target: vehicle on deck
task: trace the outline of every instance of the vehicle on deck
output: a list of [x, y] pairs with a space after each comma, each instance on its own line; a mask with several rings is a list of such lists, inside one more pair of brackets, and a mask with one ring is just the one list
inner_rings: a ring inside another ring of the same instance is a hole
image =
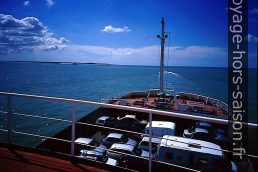
[[[162, 139], [158, 151], [157, 160], [169, 163], [202, 171], [219, 171], [219, 169], [223, 169], [225, 171], [230, 171], [235, 170], [236, 167], [229, 159], [225, 158], [224, 154], [220, 146], [216, 144], [210, 142], [192, 139], [174, 136], [165, 135]], [[164, 170], [168, 172], [168, 169]]]
[[95, 123], [95, 124], [109, 127], [116, 127], [117, 125], [117, 120], [108, 116], [100, 116], [102, 117], [98, 118], [96, 122]]
[[[146, 151], [149, 151], [149, 137], [143, 137], [138, 146], [138, 148]], [[152, 152], [153, 154], [157, 152], [158, 145], [160, 144], [161, 140], [160, 138], [153, 138], [151, 139], [152, 143]]]
[[209, 141], [219, 143], [224, 143], [226, 141], [226, 137], [222, 134], [216, 133], [218, 134], [214, 134], [214, 133], [209, 131], [209, 130], [202, 128], [195, 128], [193, 127], [189, 129], [185, 129], [183, 135], [183, 137], [188, 138], [190, 138], [200, 140]]
[[134, 146], [138, 144], [137, 143], [135, 140], [128, 138], [124, 135], [119, 133], [110, 133], [105, 139], [104, 137], [103, 143], [105, 146], [110, 147], [115, 143], [125, 144]]
[[106, 154], [106, 151], [107, 147], [103, 145], [101, 145], [96, 148], [92, 150], [86, 150], [84, 149], [79, 152], [81, 153], [79, 157], [82, 158], [93, 160], [101, 161], [102, 162], [106, 162], [108, 158]]
[[124, 115], [126, 116], [119, 118], [118, 116], [117, 121], [117, 127], [123, 129], [133, 130], [134, 132], [134, 130], [139, 131], [141, 130], [147, 125], [148, 121], [144, 120], [138, 120], [135, 115]]
[[85, 149], [83, 150], [91, 150], [100, 145], [99, 144], [99, 143], [94, 140], [95, 139], [89, 138], [79, 137], [81, 138], [79, 138], [74, 141], [75, 145], [75, 153], [78, 154], [81, 150]]
[[[113, 144], [107, 153], [109, 158], [116, 159], [119, 163], [119, 165], [126, 167], [135, 168], [139, 170], [141, 168], [143, 168], [147, 166], [148, 160], [145, 158], [149, 158], [150, 155], [148, 151], [143, 150], [139, 149], [135, 146], [124, 144], [120, 144], [114, 143], [116, 144]], [[153, 157], [152, 153], [151, 156], [152, 157]]]
[[[174, 136], [176, 133], [176, 126], [174, 122], [162, 121], [152, 121], [152, 137], [160, 137], [160, 138], [164, 136], [165, 135], [169, 135]], [[149, 134], [150, 124], [148, 123], [144, 130], [145, 134]]]

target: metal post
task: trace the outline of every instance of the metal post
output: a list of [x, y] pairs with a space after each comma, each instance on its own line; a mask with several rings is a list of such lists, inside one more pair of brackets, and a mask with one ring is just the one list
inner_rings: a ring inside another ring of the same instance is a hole
[[152, 113], [149, 113], [149, 172], [153, 171], [152, 170]]
[[71, 155], [74, 156], [74, 148], [75, 134], [75, 129], [76, 115], [76, 108], [75, 103], [72, 103], [72, 123], [71, 138]]
[[12, 121], [12, 99], [11, 95], [8, 95], [7, 98], [8, 113], [7, 120], [7, 124], [8, 134], [7, 132], [8, 136], [8, 144], [12, 144], [12, 139], [11, 134], [12, 136], [11, 132], [12, 134], [12, 129], [11, 125]]
[[162, 17], [162, 21], [161, 22], [162, 26], [161, 33], [161, 50], [160, 54], [161, 52], [160, 63], [160, 92], [163, 93], [164, 89], [164, 48], [165, 40], [164, 25], [164, 17]]

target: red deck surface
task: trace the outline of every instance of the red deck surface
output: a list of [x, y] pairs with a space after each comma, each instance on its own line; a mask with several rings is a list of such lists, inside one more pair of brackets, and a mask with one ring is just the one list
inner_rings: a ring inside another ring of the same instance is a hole
[[79, 163], [75, 164], [67, 160], [60, 159], [42, 155], [34, 153], [30, 153], [22, 151], [12, 150], [14, 149], [9, 149], [5, 147], [0, 147], [0, 171], [3, 172], [17, 172], [15, 171], [24, 172], [43, 172], [70, 171], [76, 171], [74, 172], [81, 171], [105, 171], [100, 169], [82, 164]]

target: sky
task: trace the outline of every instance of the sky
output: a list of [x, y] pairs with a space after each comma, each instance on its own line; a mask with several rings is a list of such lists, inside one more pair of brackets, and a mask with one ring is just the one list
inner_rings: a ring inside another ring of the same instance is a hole
[[[227, 66], [228, 52], [227, 48], [228, 42], [228, 17], [227, 1], [223, 0], [147, 0], [45, 0], [0, 0], [0, 61], [47, 61], [80, 62], [93, 62], [126, 65], [159, 65], [160, 47], [160, 40], [155, 36], [161, 32], [161, 17], [164, 16], [165, 20], [165, 30], [169, 37], [166, 41], [165, 53], [165, 65], [178, 66], [192, 66], [223, 67]], [[257, 22], [258, 8], [255, 0], [249, 0], [249, 39], [247, 39], [249, 47], [249, 67], [256, 67], [257, 61]]]

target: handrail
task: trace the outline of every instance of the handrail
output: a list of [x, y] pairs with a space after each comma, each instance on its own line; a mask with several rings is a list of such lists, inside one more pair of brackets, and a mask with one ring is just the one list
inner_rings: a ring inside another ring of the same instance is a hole
[[[166, 116], [177, 117], [186, 119], [190, 119], [194, 120], [201, 121], [211, 122], [219, 124], [228, 125], [229, 122], [233, 122], [233, 121], [208, 117], [192, 115], [183, 113], [175, 112], [162, 111], [151, 109], [150, 109], [135, 107], [118, 105], [110, 104], [103, 103], [90, 101], [73, 99], [63, 98], [57, 97], [43, 96], [33, 95], [14, 93], [0, 92], [0, 95], [9, 96], [14, 96], [30, 98], [34, 99], [53, 100], [51, 101], [63, 102], [74, 103], [90, 105], [97, 106], [105, 108], [113, 108], [123, 110], [134, 111], [146, 113], [150, 113], [160, 115]], [[257, 127], [258, 125], [254, 123], [242, 123], [251, 127]]]
[[[75, 124], [90, 125], [96, 127], [94, 124], [90, 124], [86, 123], [78, 122], [75, 121], [76, 113], [75, 105], [78, 104], [92, 105], [104, 108], [109, 108], [125, 110], [132, 111], [140, 112], [149, 114], [149, 121], [151, 127], [152, 118], [152, 114], [175, 117], [194, 120], [198, 120], [216, 123], [220, 124], [227, 125], [230, 121], [223, 119], [212, 118], [210, 117], [198, 116], [187, 114], [175, 112], [161, 111], [152, 109], [148, 109], [136, 107], [124, 106], [120, 105], [108, 104], [97, 102], [82, 100], [64, 98], [56, 97], [43, 96], [24, 94], [14, 93], [0, 92], [0, 96], [7, 96], [8, 100], [8, 130], [0, 129], [2, 131], [8, 131], [8, 142], [12, 143], [9, 139], [12, 132], [14, 133], [32, 136], [44, 138], [57, 140], [71, 142], [71, 155], [74, 156]], [[10, 120], [12, 114], [17, 114], [17, 115], [34, 117], [60, 121], [67, 122], [72, 122], [72, 130], [71, 137], [72, 135], [71, 141], [56, 138], [45, 136], [30, 133], [26, 133], [18, 131], [12, 130]], [[23, 97], [32, 99], [36, 99], [49, 100], [59, 102], [70, 103], [72, 106], [72, 121], [55, 118], [22, 114], [13, 113], [11, 101], [12, 96]], [[150, 128], [149, 133], [149, 152], [151, 152], [151, 144], [152, 132]], [[149, 172], [152, 168], [152, 158], [150, 153], [149, 162]], [[251, 123], [243, 123], [246, 125], [253, 127], [257, 127], [257, 124]], [[257, 158], [257, 156], [251, 155], [251, 157]], [[182, 165], [177, 167], [182, 168]], [[196, 171], [192, 169], [188, 170]], [[187, 169], [186, 167], [183, 168]], [[109, 128], [112, 129], [114, 128]], [[221, 150], [224, 151], [226, 150]]]
[[[136, 132], [134, 131], [130, 131], [116, 128], [103, 126], [98, 125], [84, 122], [78, 122], [77, 120], [76, 124], [89, 126], [91, 127], [95, 127], [110, 130], [127, 133], [144, 136], [149, 137], [149, 134]], [[15, 115], [29, 117], [45, 119], [57, 121], [66, 122], [71, 123], [72, 121], [70, 120], [66, 120], [57, 118], [53, 118], [37, 115], [31, 115], [16, 113], [12, 113]], [[219, 149], [205, 146], [201, 146], [201, 147], [213, 150], [215, 150], [232, 153], [236, 153], [238, 152], [231, 151], [224, 149]], [[176, 142], [181, 143], [188, 144], [188, 142], [181, 141], [170, 139], [165, 139], [167, 140]], [[256, 155], [249, 154], [245, 153], [241, 153], [244, 155], [255, 158], [258, 158], [258, 156]], [[163, 137], [150, 136], [153, 138], [163, 139]], [[4, 111], [0, 111], [0, 113], [2, 113], [6, 114], [8, 113]], [[7, 132], [9, 130], [0, 129], [0, 131], [5, 131]], [[30, 133], [22, 133], [25, 134], [31, 135]], [[34, 135], [40, 137], [42, 137], [38, 135], [37, 135]], [[47, 137], [48, 136], [41, 136], [43, 137]], [[58, 140], [57, 138], [56, 140]], [[55, 138], [54, 139], [55, 141]]]

